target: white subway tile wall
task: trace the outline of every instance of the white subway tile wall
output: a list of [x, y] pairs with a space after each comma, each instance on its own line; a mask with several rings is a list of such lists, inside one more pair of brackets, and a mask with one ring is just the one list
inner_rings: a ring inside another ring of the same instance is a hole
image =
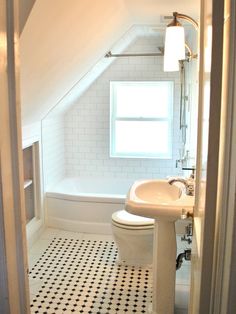
[[64, 129], [65, 131], [64, 124], [64, 116], [60, 115], [56, 115], [53, 117], [44, 119], [42, 122], [42, 145], [43, 167], [43, 171], [44, 187], [45, 191], [46, 191], [65, 176], [65, 146]]
[[[136, 179], [145, 178], [164, 178], [169, 175], [182, 175], [181, 169], [175, 167], [176, 163], [176, 159], [179, 159], [179, 151], [182, 146], [181, 138], [179, 128], [179, 119], [180, 85], [179, 72], [171, 72], [167, 73], [163, 72], [163, 57], [127, 57], [123, 58], [117, 58], [111, 65], [90, 87], [78, 100], [74, 106], [68, 111], [65, 117], [65, 171], [67, 176], [96, 176], [126, 178]], [[173, 155], [171, 160], [153, 159], [110, 158], [109, 153], [109, 133], [110, 83], [113, 80], [173, 80], [175, 84], [174, 93], [173, 137]], [[163, 45], [159, 38], [155, 36], [137, 38], [135, 42], [125, 51], [128, 52], [159, 52], [158, 47]]]

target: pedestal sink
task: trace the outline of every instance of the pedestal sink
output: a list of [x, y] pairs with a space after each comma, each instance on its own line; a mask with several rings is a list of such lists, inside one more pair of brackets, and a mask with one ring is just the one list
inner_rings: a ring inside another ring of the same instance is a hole
[[153, 294], [152, 314], [174, 314], [175, 290], [176, 260], [176, 244], [175, 221], [181, 218], [182, 212], [193, 212], [194, 198], [195, 197], [186, 195], [183, 189], [180, 188], [175, 185], [170, 185], [167, 180], [141, 180], [135, 182], [129, 192], [126, 201], [125, 209], [130, 213], [155, 219], [154, 236], [153, 272], [154, 279]]

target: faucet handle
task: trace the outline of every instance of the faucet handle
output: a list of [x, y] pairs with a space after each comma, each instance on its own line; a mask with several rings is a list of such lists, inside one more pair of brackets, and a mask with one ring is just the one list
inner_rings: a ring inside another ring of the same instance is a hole
[[188, 182], [188, 184], [186, 188], [187, 192], [187, 194], [193, 196], [195, 191], [193, 178], [190, 178]]

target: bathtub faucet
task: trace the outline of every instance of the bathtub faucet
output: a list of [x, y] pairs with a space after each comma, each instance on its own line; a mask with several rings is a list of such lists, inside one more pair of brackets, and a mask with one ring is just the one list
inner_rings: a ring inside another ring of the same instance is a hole
[[191, 178], [186, 179], [177, 177], [175, 178], [174, 179], [173, 177], [168, 180], [168, 183], [172, 185], [173, 183], [178, 182], [182, 183], [185, 186], [186, 192], [187, 195], [192, 196], [194, 195], [194, 182], [193, 178], [189, 177]]

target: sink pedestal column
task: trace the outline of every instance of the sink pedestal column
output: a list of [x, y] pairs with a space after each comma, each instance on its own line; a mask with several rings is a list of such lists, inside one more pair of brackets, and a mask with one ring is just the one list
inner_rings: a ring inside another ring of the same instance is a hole
[[153, 259], [153, 299], [153, 307], [152, 314], [174, 314], [175, 294], [175, 288], [176, 266], [176, 242], [175, 223], [167, 221], [162, 221], [155, 219], [154, 237], [153, 250], [154, 248]]

